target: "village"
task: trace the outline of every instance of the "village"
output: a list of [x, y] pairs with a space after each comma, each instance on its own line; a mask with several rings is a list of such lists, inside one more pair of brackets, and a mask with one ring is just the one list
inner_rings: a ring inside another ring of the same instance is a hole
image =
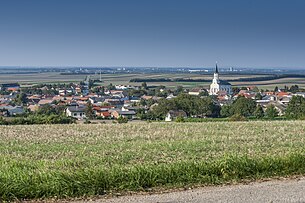
[[[102, 86], [94, 85], [94, 81], [90, 80], [90, 77], [86, 77], [85, 80], [79, 83], [61, 84], [45, 84], [28, 87], [20, 87], [19, 83], [9, 84], [1, 84], [0, 107], [2, 117], [16, 117], [24, 116], [29, 113], [38, 111], [42, 108], [50, 108], [57, 109], [56, 113], [59, 113], [77, 120], [116, 120], [122, 118], [130, 121], [135, 120], [161, 120], [170, 121], [174, 120], [178, 117], [219, 117], [227, 116], [220, 109], [226, 106], [233, 104], [237, 98], [242, 97], [253, 100], [265, 112], [269, 105], [276, 110], [276, 116], [283, 116], [287, 107], [293, 96], [300, 96], [305, 98], [305, 93], [296, 85], [289, 87], [279, 88], [277, 87], [273, 90], [261, 90], [258, 86], [242, 87], [232, 87], [230, 83], [220, 80], [217, 63], [210, 89], [199, 88], [187, 89], [179, 86], [175, 89], [169, 89], [164, 86], [154, 87], [149, 87], [144, 81], [140, 86], [120, 85], [112, 85]], [[179, 109], [179, 105], [175, 107], [163, 110], [162, 117], [146, 116], [163, 100], [171, 100], [176, 98], [180, 94], [188, 95], [192, 97], [205, 98], [210, 98], [214, 106], [218, 107], [218, 113], [214, 114], [196, 113], [185, 112], [183, 108]]]

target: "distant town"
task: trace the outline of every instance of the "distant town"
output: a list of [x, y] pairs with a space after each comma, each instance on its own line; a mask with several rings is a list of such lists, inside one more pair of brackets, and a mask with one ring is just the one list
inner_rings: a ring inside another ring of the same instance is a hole
[[[2, 119], [2, 124], [8, 124], [15, 119], [3, 119], [16, 117], [16, 123], [59, 123], [72, 123], [76, 121], [90, 122], [94, 120], [99, 122], [103, 121], [124, 122], [142, 120], [152, 120], [167, 121], [192, 119], [217, 118], [245, 117], [260, 118], [274, 118], [284, 116], [287, 108], [291, 100], [295, 97], [305, 98], [305, 91], [297, 85], [278, 87], [270, 90], [262, 89], [258, 86], [232, 87], [229, 81], [221, 80], [221, 70], [216, 63], [214, 72], [211, 76], [209, 88], [196, 87], [189, 89], [179, 86], [173, 89], [163, 85], [150, 87], [146, 82], [153, 79], [132, 79], [140, 84], [137, 86], [123, 84], [117, 85], [110, 84], [106, 86], [96, 85], [96, 82], [103, 79], [103, 74], [100, 73], [100, 80], [95, 80], [91, 79], [89, 74], [84, 76], [84, 81], [77, 83], [40, 84], [27, 87], [22, 87], [17, 83], [0, 84], [0, 108]], [[53, 121], [48, 118], [42, 121], [37, 120], [36, 116], [50, 116], [53, 115]], [[294, 112], [290, 112], [289, 115], [294, 115]], [[61, 118], [54, 118], [55, 115]], [[75, 74], [80, 72], [72, 72]], [[31, 120], [27, 120], [30, 116]], [[235, 71], [231, 69], [228, 71]]]

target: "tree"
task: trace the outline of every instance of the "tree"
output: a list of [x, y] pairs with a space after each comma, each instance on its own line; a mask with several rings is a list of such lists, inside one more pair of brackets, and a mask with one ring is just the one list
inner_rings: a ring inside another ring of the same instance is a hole
[[205, 89], [199, 93], [199, 95], [200, 97], [205, 96], [209, 96], [209, 94], [207, 90]]
[[298, 85], [294, 85], [290, 87], [290, 92], [295, 93], [299, 91], [299, 86]]
[[234, 95], [235, 95], [239, 93], [240, 89], [241, 88], [236, 87], [232, 87], [233, 96]]
[[94, 115], [93, 106], [89, 100], [86, 105], [85, 112], [87, 118], [92, 119], [94, 118]]
[[257, 92], [259, 92], [259, 89], [256, 85], [252, 90], [252, 91]]
[[174, 94], [177, 95], [178, 95], [183, 92], [183, 87], [182, 86], [178, 86], [175, 91]]
[[27, 95], [24, 93], [22, 92], [16, 96], [15, 101], [18, 105], [23, 105], [27, 103]]
[[213, 100], [209, 97], [203, 98], [197, 96], [181, 93], [183, 94], [180, 94], [175, 98], [168, 100], [164, 99], [160, 99], [157, 105], [152, 108], [150, 112], [153, 116], [154, 117], [160, 119], [164, 119], [165, 115], [167, 114], [169, 110], [183, 110], [188, 116], [209, 117], [218, 117], [220, 114], [220, 108], [219, 106], [214, 104]]
[[263, 98], [261, 94], [259, 93], [258, 92], [255, 96], [256, 101], [257, 100], [261, 100]]
[[293, 96], [291, 100], [288, 105], [285, 113], [286, 117], [295, 119], [304, 118], [305, 116], [305, 98], [304, 98], [301, 96]]
[[142, 89], [147, 90], [148, 88], [147, 83], [145, 82], [143, 82], [141, 86], [142, 86]]
[[127, 123], [128, 122], [128, 118], [120, 116], [121, 117], [118, 117], [117, 121], [119, 124], [123, 123]]
[[254, 113], [253, 113], [256, 118], [260, 119], [264, 117], [264, 111], [261, 105], [258, 105], [255, 110]]
[[274, 118], [278, 116], [278, 112], [274, 105], [272, 105], [272, 104], [268, 106], [266, 110], [266, 114], [267, 118], [273, 119]]
[[249, 98], [241, 97], [239, 97], [233, 102], [232, 107], [232, 114], [239, 114], [245, 117], [251, 116], [252, 115], [256, 108], [256, 102], [253, 100]]
[[115, 90], [116, 89], [114, 85], [111, 83], [107, 86], [108, 91], [109, 90]]
[[228, 117], [232, 116], [232, 110], [231, 105], [225, 105], [221, 107], [220, 115], [223, 117]]
[[284, 89], [286, 93], [289, 89], [288, 86], [285, 85], [284, 88]]

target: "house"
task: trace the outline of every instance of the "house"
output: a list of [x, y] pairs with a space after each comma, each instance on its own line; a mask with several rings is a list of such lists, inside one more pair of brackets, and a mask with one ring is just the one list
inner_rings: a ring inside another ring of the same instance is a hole
[[90, 97], [89, 100], [92, 104], [99, 103], [103, 103], [105, 101], [105, 97]]
[[279, 102], [280, 101], [266, 100], [258, 100], [255, 102], [259, 105], [263, 107], [264, 111], [269, 107], [267, 106], [273, 105], [278, 112], [279, 116], [285, 115], [284, 114], [287, 107], [287, 105], [285, 105]]
[[120, 99], [105, 99], [105, 102], [108, 103], [113, 106], [123, 106], [124, 105], [124, 101], [123, 101]]
[[140, 98], [138, 97], [129, 97], [129, 101], [133, 103], [136, 103], [140, 102]]
[[13, 116], [20, 115], [26, 112], [24, 111], [23, 107], [19, 106], [15, 106], [7, 105], [5, 106], [0, 106], [0, 110], [4, 111], [2, 112], [6, 111], [8, 117], [9, 116]]
[[40, 106], [44, 105], [51, 104], [53, 103], [53, 99], [43, 99], [39, 101], [38, 104]]
[[292, 95], [294, 96], [301, 96], [305, 98], [305, 92], [298, 92], [294, 94]]
[[134, 111], [127, 111], [115, 110], [111, 112], [112, 117], [113, 117], [117, 119], [120, 117], [131, 119], [137, 118], [136, 117], [136, 112]]
[[20, 89], [20, 85], [17, 83], [11, 83], [7, 84], [0, 84], [0, 90], [5, 91], [5, 90], [12, 91], [16, 91]]
[[190, 95], [192, 95], [199, 96], [201, 92], [204, 92], [204, 89], [200, 88], [195, 88], [191, 89], [188, 93]]
[[138, 110], [143, 109], [147, 110], [147, 108], [143, 106], [124, 106], [120, 109], [123, 111], [133, 111], [137, 112]]
[[66, 111], [66, 115], [70, 117], [73, 117], [79, 119], [79, 120], [82, 119], [86, 118], [85, 109], [87, 108], [84, 106], [70, 106], [68, 107], [67, 107]]
[[100, 115], [103, 119], [107, 119], [111, 118], [111, 113], [107, 111], [103, 112], [101, 112]]
[[187, 116], [186, 112], [182, 111], [184, 110], [180, 110], [174, 111], [175, 110], [170, 110], [167, 114], [165, 120], [166, 121], [172, 121], [178, 117], [187, 118]]
[[38, 110], [39, 109], [39, 105], [35, 104], [32, 104], [27, 107], [31, 112], [34, 112]]
[[177, 97], [178, 96], [174, 96], [172, 93], [170, 94], [165, 98], [168, 99], [172, 99]]

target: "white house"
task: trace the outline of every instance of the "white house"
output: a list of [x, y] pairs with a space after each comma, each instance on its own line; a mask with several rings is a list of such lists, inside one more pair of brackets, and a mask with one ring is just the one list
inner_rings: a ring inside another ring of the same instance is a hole
[[216, 62], [216, 68], [214, 74], [214, 76], [212, 82], [210, 86], [210, 89], [209, 94], [212, 95], [218, 95], [218, 92], [223, 91], [224, 91], [228, 94], [232, 94], [232, 88], [230, 83], [226, 81], [220, 80], [219, 78], [219, 74], [217, 64]]
[[79, 119], [79, 120], [82, 119], [86, 118], [85, 109], [87, 108], [83, 106], [69, 106], [66, 110], [66, 115], [72, 117]]
[[186, 112], [182, 111], [184, 110], [173, 111], [175, 110], [170, 110], [167, 114], [165, 118], [165, 121], [172, 121], [178, 117], [187, 118], [187, 116]]

